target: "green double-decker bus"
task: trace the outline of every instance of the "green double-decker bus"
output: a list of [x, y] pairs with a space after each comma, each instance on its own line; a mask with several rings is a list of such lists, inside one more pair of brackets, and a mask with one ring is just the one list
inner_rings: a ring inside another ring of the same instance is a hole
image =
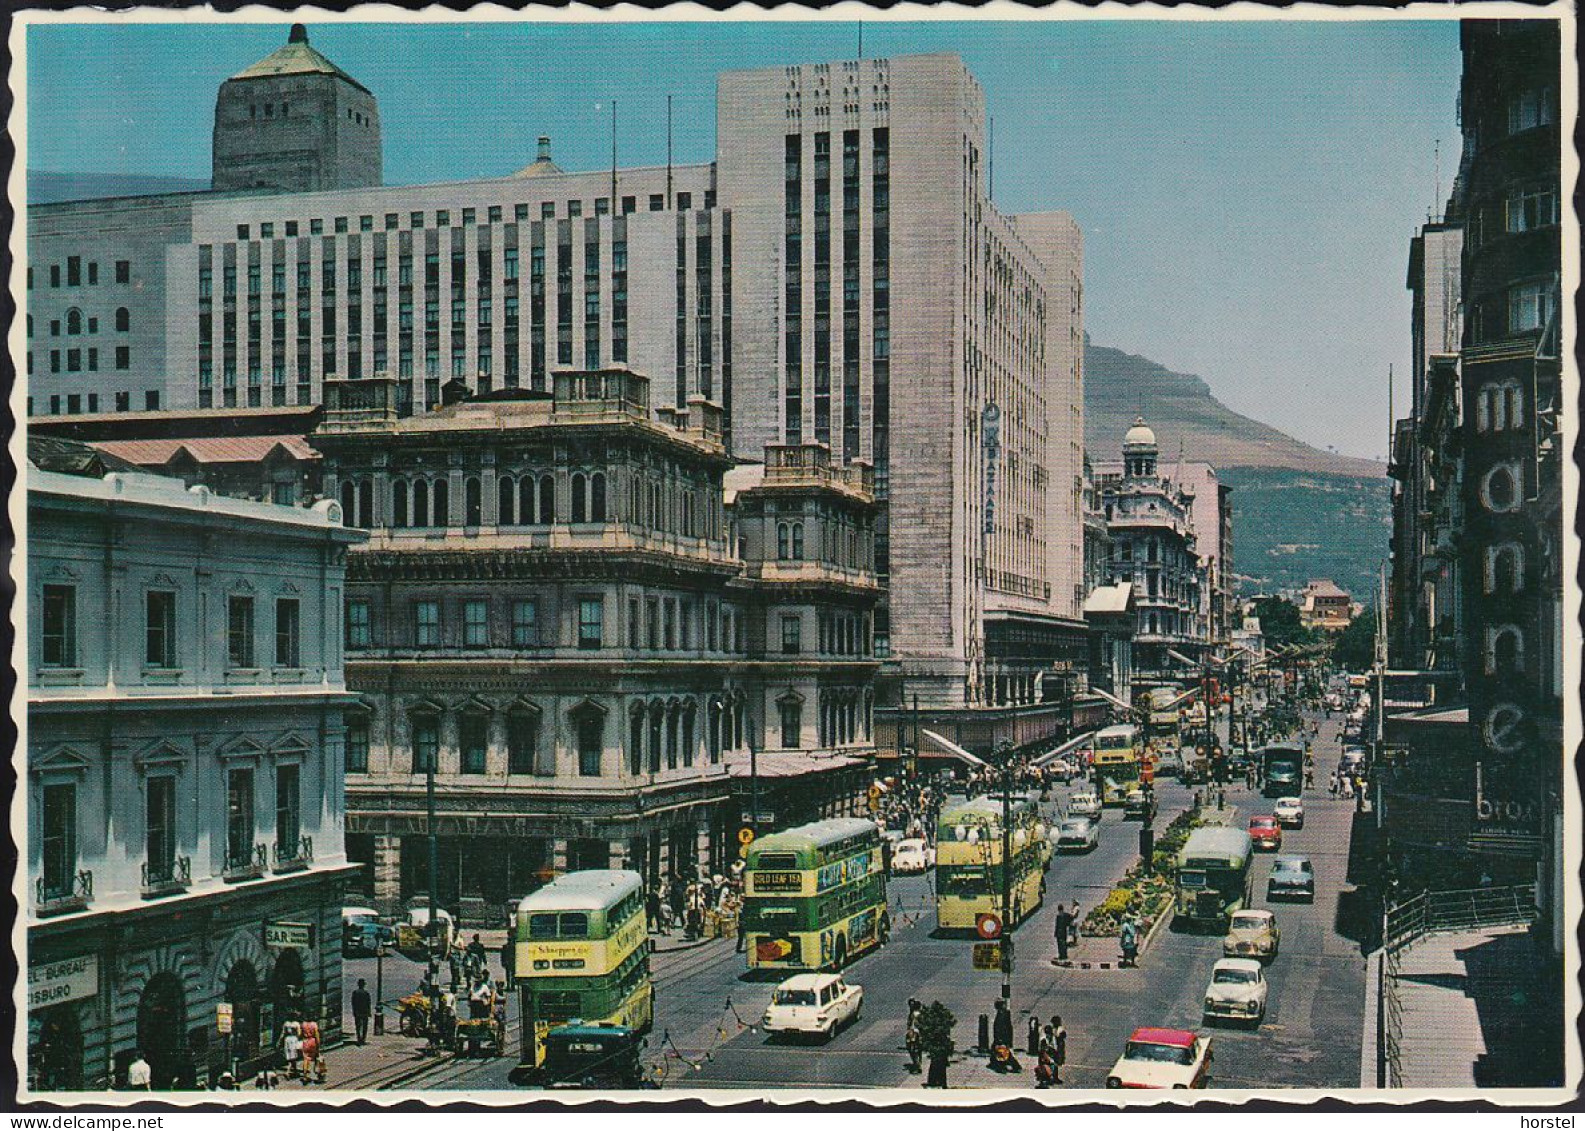
[[[998, 795], [986, 795], [973, 800], [949, 799], [943, 806], [937, 820], [936, 895], [938, 927], [947, 930], [975, 929], [980, 914], [1002, 914], [1002, 825], [1005, 806]], [[1005, 925], [1009, 930], [1042, 905], [1045, 889], [1044, 871], [1050, 857], [1036, 796], [1015, 795], [1010, 804], [1011, 873], [1009, 887], [1011, 921]]]
[[634, 871], [599, 869], [565, 874], [519, 902], [514, 930], [516, 975], [524, 1016], [535, 1018], [534, 1030], [523, 1030], [523, 1069], [532, 1071], [544, 1054], [545, 1038], [556, 1025], [577, 1021], [625, 1026], [644, 1033], [653, 1025], [653, 994], [649, 964], [649, 944], [642, 877]]
[[750, 844], [746, 860], [744, 914], [749, 967], [795, 971], [837, 968], [883, 941], [889, 929], [879, 831], [872, 821], [846, 818], [820, 821], [764, 837]]

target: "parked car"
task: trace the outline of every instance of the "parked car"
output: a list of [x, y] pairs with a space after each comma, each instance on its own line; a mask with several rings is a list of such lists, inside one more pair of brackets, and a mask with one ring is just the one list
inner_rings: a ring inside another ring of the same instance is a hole
[[1245, 1021], [1258, 1028], [1266, 1012], [1268, 989], [1261, 962], [1251, 958], [1222, 958], [1215, 965], [1204, 996], [1203, 1013], [1206, 1022], [1219, 1019]]
[[342, 936], [341, 947], [343, 957], [363, 957], [377, 955], [382, 946], [394, 949], [396, 942], [395, 928], [381, 922], [376, 910], [366, 907], [342, 907]]
[[830, 974], [800, 974], [783, 981], [775, 990], [761, 1022], [767, 1034], [790, 1033], [812, 1035], [829, 1040], [837, 1029], [858, 1019], [862, 1009], [863, 991], [861, 986], [847, 983], [841, 976]]
[[1280, 826], [1291, 828], [1300, 829], [1304, 826], [1305, 814], [1302, 799], [1297, 797], [1284, 797], [1277, 800], [1273, 809], [1273, 815]]
[[1067, 813], [1068, 817], [1089, 817], [1098, 821], [1102, 814], [1102, 804], [1100, 798], [1093, 792], [1085, 790], [1073, 794], [1069, 799]]
[[1070, 818], [1062, 821], [1057, 829], [1056, 846], [1059, 851], [1068, 852], [1088, 852], [1098, 846], [1098, 823], [1088, 818]]
[[1280, 948], [1280, 931], [1272, 911], [1261, 909], [1246, 909], [1234, 913], [1231, 917], [1228, 932], [1223, 941], [1223, 954], [1227, 957], [1252, 957], [1270, 960], [1276, 957]]
[[1126, 1043], [1124, 1052], [1107, 1075], [1106, 1088], [1204, 1088], [1207, 1084], [1213, 1056], [1210, 1039], [1188, 1030], [1144, 1027], [1136, 1029]]
[[922, 874], [935, 864], [935, 852], [923, 839], [913, 838], [897, 842], [892, 853], [891, 863], [893, 874]]
[[1255, 816], [1250, 818], [1247, 831], [1255, 848], [1260, 849], [1279, 850], [1282, 842], [1282, 829], [1274, 816]]
[[1275, 859], [1267, 881], [1267, 901], [1296, 898], [1314, 902], [1315, 892], [1313, 868], [1308, 857], [1301, 855], [1279, 856]]

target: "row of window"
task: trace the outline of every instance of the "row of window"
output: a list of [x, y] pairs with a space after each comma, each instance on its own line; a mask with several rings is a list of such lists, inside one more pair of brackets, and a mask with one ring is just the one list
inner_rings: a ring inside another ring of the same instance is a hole
[[[54, 349], [49, 351], [50, 372], [56, 374], [62, 372], [63, 359], [65, 371], [71, 373], [86, 371], [95, 373], [100, 369], [99, 347], [88, 348]], [[124, 371], [131, 368], [130, 346], [116, 346], [113, 355], [115, 369]], [[26, 355], [27, 374], [32, 375], [34, 371], [34, 356], [31, 350]]]
[[[77, 586], [47, 583], [42, 587], [40, 665], [46, 668], [76, 668], [81, 665]], [[177, 620], [177, 595], [174, 591], [152, 590], [145, 593], [145, 666], [157, 669], [175, 669], [181, 660]], [[228, 597], [227, 632], [227, 666], [234, 669], [254, 669], [257, 665], [254, 597], [234, 594]], [[297, 598], [277, 598], [274, 603], [274, 662], [279, 667], [294, 668], [301, 667], [301, 607]]]
[[[69, 287], [82, 286], [84, 279], [84, 264], [81, 256], [68, 256], [65, 265], [65, 285]], [[116, 260], [114, 266], [114, 282], [119, 285], [130, 285], [130, 260]], [[99, 262], [89, 260], [86, 265], [86, 285], [99, 285]], [[62, 264], [50, 264], [49, 268], [50, 288], [62, 287]], [[29, 265], [26, 272], [26, 287], [30, 290], [34, 288], [34, 267]]]
[[[43, 903], [73, 896], [80, 860], [80, 824], [78, 786], [70, 782], [44, 784], [41, 801], [41, 881]], [[142, 885], [148, 891], [169, 884], [190, 882], [190, 867], [176, 852], [183, 840], [175, 774], [149, 775], [144, 784], [144, 855]], [[225, 837], [224, 872], [257, 869], [262, 862], [255, 841], [255, 770], [249, 766], [228, 769], [224, 801]], [[275, 845], [273, 857], [277, 866], [302, 860], [300, 764], [284, 761], [274, 768]]]
[[[655, 650], [718, 650], [746, 650], [745, 624], [733, 608], [711, 604], [702, 607], [693, 599], [674, 597], [631, 598], [628, 602], [628, 648]], [[521, 649], [555, 645], [556, 641], [545, 636], [538, 598], [518, 598], [510, 601], [509, 647]], [[492, 636], [489, 600], [480, 598], [461, 601], [461, 647], [482, 648], [501, 646]], [[437, 600], [418, 600], [412, 604], [411, 639], [415, 648], [443, 647], [442, 603]], [[604, 605], [600, 597], [579, 597], [575, 645], [584, 650], [604, 647]], [[371, 601], [357, 598], [348, 600], [346, 607], [346, 637], [348, 648], [365, 648], [374, 646]], [[849, 652], [858, 646], [860, 630], [855, 619], [835, 622], [830, 631], [831, 650]]]
[[[92, 414], [100, 411], [98, 393], [78, 394], [73, 393], [64, 395], [64, 407], [67, 414], [75, 415], [85, 411], [84, 406], [86, 399], [86, 412]], [[114, 395], [115, 411], [122, 412], [131, 411], [132, 395], [130, 391], [117, 391]], [[161, 403], [160, 392], [156, 390], [144, 390], [144, 411], [159, 411]], [[48, 400], [50, 415], [61, 415], [63, 408], [63, 395], [53, 394]], [[30, 395], [27, 399], [26, 411], [29, 416], [35, 415], [34, 397]], [[29, 371], [31, 374], [31, 354]]]
[[[451, 209], [438, 209], [431, 215], [423, 211], [410, 211], [406, 227], [413, 230], [475, 226], [478, 221], [478, 208], [466, 207], [457, 211], [455, 220]], [[567, 219], [585, 216], [584, 201], [565, 200], [563, 214]], [[402, 230], [401, 212], [388, 212], [383, 215], [383, 231]], [[675, 194], [675, 209], [684, 212], [693, 210], [693, 193], [684, 191]], [[600, 197], [593, 201], [591, 215], [604, 216], [611, 213], [610, 198]], [[376, 231], [376, 217], [371, 213], [357, 217], [358, 232]], [[648, 196], [648, 211], [663, 211], [667, 208], [665, 194], [655, 193]], [[493, 204], [486, 209], [487, 223], [504, 223], [503, 206]], [[628, 195], [620, 197], [621, 215], [637, 212], [637, 196]], [[538, 216], [543, 220], [556, 219], [556, 202], [546, 201], [540, 204]], [[520, 222], [531, 219], [529, 203], [519, 203], [514, 206], [513, 219]], [[349, 217], [341, 216], [331, 220], [333, 233], [347, 233], [351, 230]], [[300, 232], [300, 221], [288, 220], [281, 225], [284, 238], [297, 237]], [[276, 223], [263, 222], [258, 225], [259, 239], [276, 238]], [[325, 232], [325, 219], [313, 218], [308, 221], [308, 234], [319, 235]], [[252, 239], [252, 225], [239, 223], [236, 227], [237, 240], [246, 241]], [[714, 189], [704, 193], [704, 209], [713, 209], [716, 203]]]
[[[85, 317], [80, 308], [72, 307], [67, 310], [64, 322], [66, 335], [75, 336], [84, 333], [94, 334], [99, 332], [97, 318], [91, 316]], [[114, 316], [115, 332], [130, 332], [130, 313], [127, 307], [117, 307]], [[60, 337], [62, 330], [62, 319], [52, 319], [50, 323], [50, 337]], [[31, 339], [34, 335], [34, 326], [33, 315], [29, 313], [26, 320], [26, 336]]]
[[[693, 767], [700, 755], [697, 703], [675, 699], [634, 703], [629, 710], [627, 770], [634, 775]], [[542, 743], [542, 713], [530, 703], [519, 702], [505, 711], [506, 774], [552, 777], [557, 773], [553, 743]], [[465, 707], [456, 714], [457, 772], [466, 775], [487, 774], [490, 712], [483, 704]], [[744, 730], [744, 707], [741, 697], [713, 698], [706, 709], [704, 758], [708, 764], [720, 764], [723, 749], [742, 745]], [[571, 712], [579, 776], [600, 776], [606, 712], [587, 702]], [[411, 772], [417, 774], [440, 770], [441, 712], [424, 706], [411, 712]], [[346, 772], [367, 773], [369, 766], [369, 722], [366, 715], [348, 718]]]

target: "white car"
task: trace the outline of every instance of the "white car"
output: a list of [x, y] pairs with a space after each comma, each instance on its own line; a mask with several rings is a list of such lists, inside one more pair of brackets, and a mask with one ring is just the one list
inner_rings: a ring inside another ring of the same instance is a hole
[[1273, 815], [1280, 826], [1295, 828], [1304, 828], [1305, 813], [1302, 799], [1295, 797], [1285, 797], [1277, 800], [1273, 808]]
[[1055, 842], [1057, 850], [1065, 852], [1087, 852], [1098, 847], [1098, 824], [1089, 818], [1070, 818], [1062, 821], [1056, 830]]
[[935, 854], [923, 839], [913, 838], [897, 842], [893, 849], [891, 860], [893, 874], [918, 874], [923, 873], [933, 866]]
[[1113, 1066], [1106, 1080], [1106, 1088], [1160, 1088], [1185, 1089], [1206, 1087], [1213, 1057], [1210, 1038], [1185, 1030], [1147, 1027], [1136, 1029], [1128, 1040], [1123, 1054]]
[[1268, 988], [1262, 964], [1253, 958], [1223, 958], [1215, 964], [1210, 982], [1205, 991], [1203, 1010], [1205, 1020], [1220, 1019], [1243, 1021], [1257, 1027], [1263, 1020], [1267, 1004]]
[[1067, 782], [1077, 773], [1074, 765], [1065, 758], [1057, 757], [1045, 766], [1047, 775], [1063, 783]]
[[775, 990], [760, 1023], [768, 1034], [785, 1033], [806, 1034], [828, 1039], [842, 1026], [857, 1020], [862, 1010], [863, 991], [861, 986], [849, 984], [839, 975], [813, 973], [796, 975], [782, 982]]
[[1068, 818], [1089, 817], [1099, 820], [1102, 813], [1102, 804], [1100, 799], [1095, 793], [1088, 791], [1081, 791], [1073, 794], [1069, 799], [1067, 812]]

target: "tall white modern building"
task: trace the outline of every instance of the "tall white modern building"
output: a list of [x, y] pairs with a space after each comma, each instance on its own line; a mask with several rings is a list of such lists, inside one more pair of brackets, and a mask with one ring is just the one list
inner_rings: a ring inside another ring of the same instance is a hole
[[734, 224], [734, 439], [748, 450], [774, 441], [824, 443], [843, 460], [870, 460], [887, 513], [876, 555], [893, 597], [877, 632], [908, 697], [936, 709], [1033, 707], [1042, 700], [1044, 673], [1078, 664], [1082, 656], [1082, 239], [1076, 223], [1063, 212], [1008, 217], [997, 210], [987, 191], [984, 92], [956, 55], [936, 55], [826, 63], [727, 73], [718, 82], [718, 200]]

